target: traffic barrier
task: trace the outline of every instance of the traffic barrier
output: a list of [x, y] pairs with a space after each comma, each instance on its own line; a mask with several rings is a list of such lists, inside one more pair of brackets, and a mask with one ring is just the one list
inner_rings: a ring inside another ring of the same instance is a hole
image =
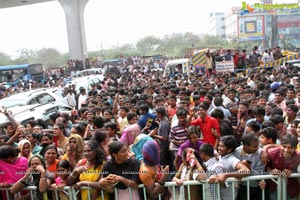
[[257, 67], [252, 68], [236, 69], [235, 70], [236, 73], [238, 73], [238, 76], [241, 76], [240, 72], [241, 73], [245, 71], [245, 74], [248, 75], [252, 72], [250, 71], [258, 70], [269, 69], [273, 68], [278, 67], [282, 64], [281, 63], [291, 60], [295, 60], [300, 58], [300, 53], [293, 53], [292, 55], [288, 55], [280, 59], [273, 61], [272, 61], [269, 63], [261, 65]]
[[[287, 178], [282, 177], [277, 175], [257, 175], [255, 176], [248, 176], [243, 178], [239, 180], [234, 178], [229, 178], [225, 180], [232, 185], [238, 182], [247, 182], [247, 200], [250, 200], [250, 181], [271, 180], [277, 184], [277, 199], [286, 199], [287, 195]], [[66, 186], [63, 191], [67, 194], [69, 200], [77, 200], [77, 195], [79, 195], [80, 190], [88, 189], [88, 200], [91, 200], [90, 196], [90, 190], [93, 188], [87, 187], [82, 187], [78, 190], [76, 190], [72, 187]], [[178, 187], [175, 182], [166, 182], [164, 187], [168, 187], [172, 195], [172, 200], [178, 199], [177, 194], [178, 196]], [[190, 200], [191, 193], [190, 186], [195, 185], [202, 185], [206, 186], [210, 183], [205, 182], [193, 181], [184, 181], [183, 186], [187, 186], [188, 196], [188, 200]], [[35, 186], [29, 186], [21, 190], [28, 190], [31, 195], [31, 200], [35, 200], [34, 195], [36, 188]], [[7, 200], [14, 200], [9, 195], [9, 188], [0, 188], [0, 191], [5, 191]], [[142, 183], [137, 187], [143, 189], [143, 195], [144, 199], [147, 199], [146, 189]], [[300, 178], [300, 173], [294, 173], [288, 178]], [[205, 195], [205, 188], [207, 187], [203, 187], [203, 193], [202, 200], [210, 200]], [[218, 199], [220, 199], [220, 185], [216, 183], [218, 192]], [[265, 191], [266, 190], [262, 189], [262, 200], [266, 199], [265, 198]], [[132, 195], [132, 189], [128, 188], [131, 200], [133, 200]], [[55, 190], [51, 190], [55, 192], [56, 199], [58, 199], [59, 191]], [[102, 200], [104, 200], [104, 191], [101, 191]], [[232, 187], [232, 194], [235, 194], [235, 187]], [[123, 199], [115, 195], [116, 200]], [[161, 200], [162, 197], [159, 195], [158, 199]], [[115, 187], [115, 193], [117, 194], [117, 190]], [[14, 194], [17, 195], [19, 194]]]

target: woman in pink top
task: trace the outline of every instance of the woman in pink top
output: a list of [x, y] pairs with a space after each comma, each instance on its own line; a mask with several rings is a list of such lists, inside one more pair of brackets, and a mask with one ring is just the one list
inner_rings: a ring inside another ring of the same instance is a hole
[[[21, 178], [22, 178], [24, 174], [28, 168], [28, 160], [24, 157], [18, 157], [19, 151], [19, 149], [14, 147], [10, 145], [4, 145], [0, 147], [0, 188], [5, 188], [9, 187], [15, 183]], [[1, 191], [0, 199], [6, 199], [5, 192], [6, 191]], [[2, 198], [1, 197], [2, 194]]]

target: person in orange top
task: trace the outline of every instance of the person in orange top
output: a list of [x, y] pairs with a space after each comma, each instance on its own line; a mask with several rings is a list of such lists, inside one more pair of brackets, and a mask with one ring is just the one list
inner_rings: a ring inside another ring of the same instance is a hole
[[169, 166], [162, 168], [160, 164], [160, 152], [158, 143], [154, 140], [149, 140], [144, 144], [142, 149], [143, 159], [141, 162], [141, 165], [139, 171], [139, 177], [141, 181], [144, 185], [146, 189], [147, 195], [147, 199], [158, 199], [159, 194], [161, 194], [161, 199], [168, 199], [169, 196], [170, 198], [170, 194], [168, 190], [164, 185], [168, 177], [169, 173]]
[[45, 150], [44, 159], [45, 157], [47, 171], [55, 173], [56, 171], [58, 161], [59, 163], [58, 156], [58, 152], [56, 146], [53, 144], [49, 145], [48, 145]]

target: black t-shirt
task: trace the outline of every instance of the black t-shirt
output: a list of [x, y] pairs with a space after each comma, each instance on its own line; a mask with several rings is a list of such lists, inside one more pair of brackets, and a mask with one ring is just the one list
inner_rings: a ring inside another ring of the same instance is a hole
[[233, 135], [234, 133], [233, 134], [233, 129], [231, 124], [232, 123], [226, 120], [223, 120], [220, 125], [220, 128], [221, 136], [229, 135]]

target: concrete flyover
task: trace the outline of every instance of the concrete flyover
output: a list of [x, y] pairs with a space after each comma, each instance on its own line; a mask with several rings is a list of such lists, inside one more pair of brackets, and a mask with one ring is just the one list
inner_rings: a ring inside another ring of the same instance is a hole
[[[89, 0], [57, 0], [62, 6], [65, 13], [66, 19], [67, 30], [69, 47], [70, 59], [76, 60], [76, 59], [80, 60], [84, 60], [87, 56], [87, 51], [86, 40], [84, 20], [84, 10], [86, 5]], [[7, 8], [21, 6], [47, 2], [54, 1], [52, 0], [0, 0], [0, 8]]]

